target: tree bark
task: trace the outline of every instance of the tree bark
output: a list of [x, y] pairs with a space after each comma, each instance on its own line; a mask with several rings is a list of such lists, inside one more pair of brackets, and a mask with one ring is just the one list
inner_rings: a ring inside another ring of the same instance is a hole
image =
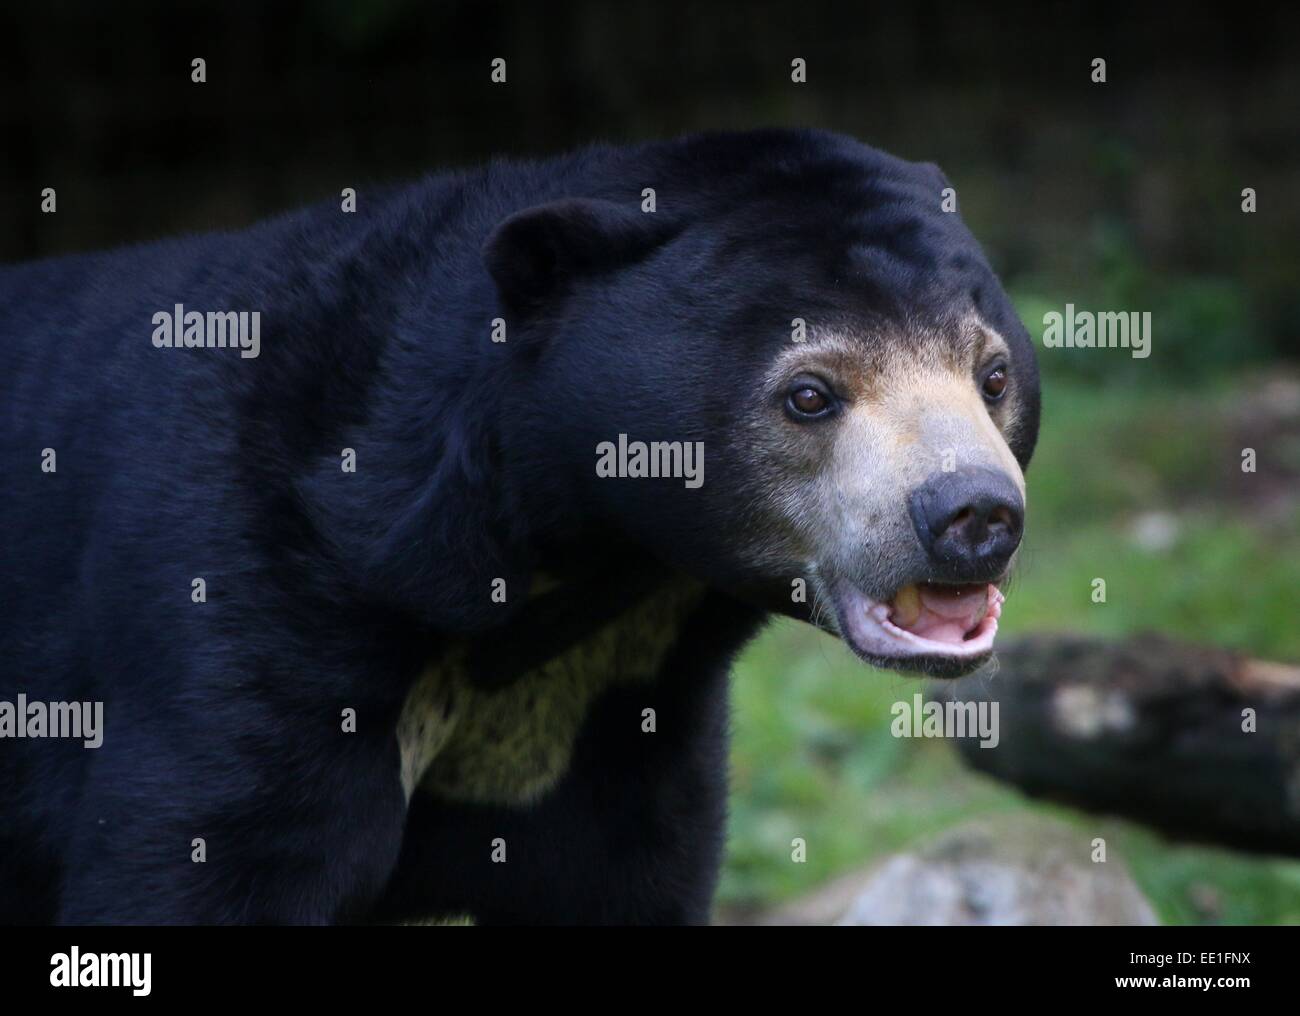
[[1022, 789], [1092, 811], [1120, 815], [1174, 835], [1256, 851], [1300, 855], [1300, 667], [1252, 659], [1222, 650], [1185, 645], [1157, 635], [1142, 635], [1117, 644], [1075, 636], [1041, 636], [1021, 640], [999, 654], [1000, 670], [933, 687], [934, 699], [998, 703], [999, 742], [987, 748], [971, 737], [957, 741], [964, 759], [973, 766]]

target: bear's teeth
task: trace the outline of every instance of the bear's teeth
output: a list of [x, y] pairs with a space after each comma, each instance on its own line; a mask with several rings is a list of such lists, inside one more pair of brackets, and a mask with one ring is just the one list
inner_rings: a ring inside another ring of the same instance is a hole
[[891, 622], [898, 627], [905, 628], [915, 623], [922, 614], [922, 604], [919, 590], [916, 585], [908, 585], [899, 590], [892, 602]]

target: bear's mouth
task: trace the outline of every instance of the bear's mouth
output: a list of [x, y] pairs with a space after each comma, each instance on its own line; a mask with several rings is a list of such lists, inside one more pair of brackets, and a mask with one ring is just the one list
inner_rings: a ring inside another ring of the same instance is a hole
[[917, 669], [935, 672], [970, 670], [991, 653], [1005, 596], [994, 583], [952, 584], [924, 582], [901, 587], [888, 602], [874, 600], [847, 582], [840, 585], [834, 597], [841, 635], [854, 651], [869, 662], [897, 669]]

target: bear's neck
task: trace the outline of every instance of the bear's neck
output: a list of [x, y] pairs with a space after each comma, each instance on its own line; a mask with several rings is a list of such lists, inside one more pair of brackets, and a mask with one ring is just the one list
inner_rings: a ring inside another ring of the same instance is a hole
[[408, 799], [416, 790], [447, 800], [505, 805], [529, 803], [548, 791], [567, 769], [576, 738], [596, 702], [607, 690], [624, 685], [651, 684], [658, 679], [689, 617], [705, 596], [704, 585], [684, 577], [624, 577], [619, 587], [561, 584], [529, 601], [506, 636], [455, 644], [431, 662], [409, 692], [397, 725], [402, 787]]

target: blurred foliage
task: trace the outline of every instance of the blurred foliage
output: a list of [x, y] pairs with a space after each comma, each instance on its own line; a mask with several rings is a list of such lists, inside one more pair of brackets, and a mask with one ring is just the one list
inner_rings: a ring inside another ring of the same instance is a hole
[[[1068, 302], [1078, 311], [1150, 312], [1151, 329], [1150, 366], [1140, 360], [1117, 369], [1116, 359], [1131, 357], [1131, 351], [1060, 348], [1043, 351], [1058, 371], [1091, 380], [1138, 386], [1152, 381], [1152, 374], [1174, 379], [1204, 377], [1267, 361], [1283, 352], [1270, 336], [1263, 334], [1252, 306], [1252, 296], [1242, 281], [1223, 276], [1162, 274], [1140, 258], [1128, 226], [1113, 220], [1096, 223], [1084, 239], [1093, 252], [1090, 272], [1081, 280], [1047, 282], [1030, 277], [1019, 278], [1013, 287], [1024, 322], [1041, 345], [1045, 313], [1063, 313]], [[1055, 289], [1059, 297], [1050, 300], [1034, 294]]]

